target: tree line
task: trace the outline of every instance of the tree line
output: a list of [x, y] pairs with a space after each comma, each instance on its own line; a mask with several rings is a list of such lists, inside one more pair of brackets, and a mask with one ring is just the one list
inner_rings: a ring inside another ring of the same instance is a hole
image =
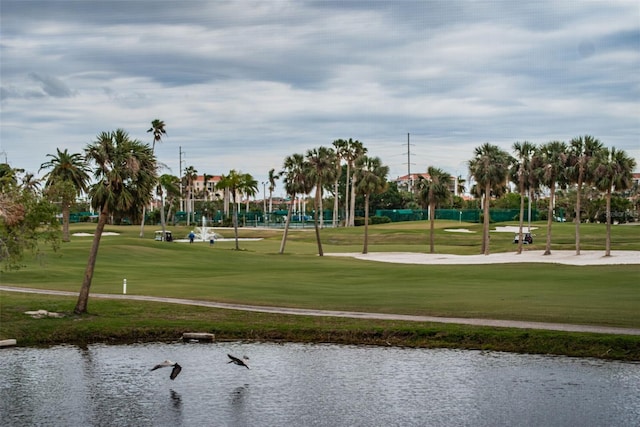
[[[178, 199], [192, 200], [196, 173], [193, 167], [186, 168], [183, 178], [160, 173], [162, 166], [155, 156], [155, 147], [166, 133], [164, 121], [156, 119], [151, 122], [152, 145], [133, 139], [122, 129], [101, 133], [85, 149], [83, 154], [57, 149], [39, 169], [47, 171], [43, 178], [44, 190], [39, 190], [40, 182], [27, 173], [19, 183], [19, 170], [0, 164], [0, 257], [10, 265], [17, 265], [22, 251], [44, 236], [55, 247], [62, 241], [69, 241], [69, 208], [80, 195], [87, 194], [92, 207], [99, 215], [76, 309], [77, 314], [86, 312], [89, 290], [102, 233], [107, 222], [123, 216], [141, 220], [140, 237], [144, 236], [145, 211], [154, 198], [160, 201], [160, 222], [165, 236], [166, 219]], [[468, 163], [469, 173], [476, 183], [471, 190], [481, 201], [483, 212], [482, 253], [489, 254], [490, 204], [509, 192], [509, 182], [515, 185], [520, 196], [519, 233], [518, 254], [522, 251], [522, 236], [525, 196], [531, 202], [533, 194], [546, 187], [549, 193], [545, 254], [550, 254], [554, 199], [557, 190], [574, 186], [577, 195], [575, 205], [576, 254], [580, 254], [581, 196], [586, 188], [597, 190], [606, 199], [606, 255], [610, 254], [611, 201], [613, 193], [630, 189], [633, 184], [632, 175], [636, 162], [623, 151], [605, 147], [597, 138], [587, 135], [573, 138], [568, 145], [558, 140], [539, 145], [524, 141], [512, 144], [513, 155], [490, 142], [477, 147]], [[290, 201], [279, 253], [284, 253], [295, 197], [313, 195], [315, 236], [319, 255], [323, 255], [321, 233], [326, 193], [333, 196], [332, 226], [338, 226], [342, 215], [344, 227], [355, 226], [356, 199], [360, 200], [364, 208], [363, 254], [368, 252], [369, 205], [372, 198], [387, 192], [389, 168], [377, 157], [372, 157], [363, 143], [352, 139], [336, 139], [330, 147], [322, 146], [287, 156], [280, 171], [269, 170], [269, 210], [277, 179], [281, 182]], [[412, 196], [429, 209], [429, 252], [434, 252], [434, 223], [436, 207], [450, 199], [452, 177], [440, 168], [429, 166], [414, 187]], [[229, 203], [233, 206], [232, 218], [236, 246], [238, 250], [238, 207], [241, 196], [254, 197], [258, 190], [258, 182], [249, 174], [231, 169], [214, 187], [222, 191], [226, 210]], [[56, 210], [51, 202], [59, 204], [62, 215], [62, 232], [57, 231]], [[205, 192], [211, 175], [204, 174]], [[31, 234], [24, 232], [24, 228], [31, 228]]]

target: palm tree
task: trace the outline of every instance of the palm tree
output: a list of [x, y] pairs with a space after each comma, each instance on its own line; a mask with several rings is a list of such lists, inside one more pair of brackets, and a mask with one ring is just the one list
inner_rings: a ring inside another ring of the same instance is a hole
[[94, 176], [97, 182], [90, 188], [91, 204], [99, 212], [99, 216], [82, 285], [74, 312], [78, 314], [86, 313], [89, 294], [101, 237], [105, 226], [109, 217], [114, 214], [131, 215], [139, 212], [150, 201], [156, 181], [157, 164], [152, 150], [148, 145], [136, 140], [132, 140], [124, 130], [120, 129], [112, 132], [103, 132], [97, 136], [97, 140], [85, 148], [86, 159], [95, 165]]
[[429, 207], [430, 231], [430, 253], [435, 253], [434, 242], [434, 229], [436, 204], [442, 203], [448, 200], [450, 196], [449, 184], [452, 178], [451, 175], [439, 168], [430, 165], [427, 170], [428, 178], [420, 177], [418, 182], [419, 196], [423, 203], [428, 203]]
[[[152, 153], [156, 152], [155, 151], [155, 146], [156, 142], [161, 142], [162, 136], [166, 134], [165, 128], [165, 123], [161, 120], [155, 119], [151, 122], [151, 126], [146, 132], [153, 132]], [[144, 231], [146, 210], [146, 206], [143, 206], [140, 233], [139, 237], [142, 238], [144, 237]], [[161, 222], [163, 239], [165, 235], [165, 230], [164, 207], [162, 207], [161, 214]], [[156, 194], [162, 199], [162, 189], [161, 185], [157, 182], [156, 190]]]
[[552, 224], [554, 217], [555, 192], [558, 185], [563, 189], [566, 185], [567, 147], [564, 142], [556, 141], [552, 141], [540, 146], [534, 158], [534, 167], [540, 183], [548, 187], [550, 191], [548, 208], [547, 231], [546, 243], [544, 255], [551, 255], [551, 250]]
[[222, 189], [229, 192], [232, 199], [233, 207], [233, 218], [235, 241], [235, 249], [239, 251], [238, 230], [238, 201], [237, 199], [240, 194], [245, 194], [249, 195], [257, 193], [258, 187], [258, 182], [249, 174], [244, 174], [232, 169], [227, 175], [223, 175], [217, 184], [217, 188]]
[[326, 147], [319, 147], [319, 148], [308, 150], [306, 156], [306, 160], [309, 165], [309, 180], [315, 183], [314, 212], [314, 226], [315, 230], [319, 256], [323, 256], [323, 253], [319, 229], [322, 225], [322, 220], [318, 217], [323, 214], [322, 197], [323, 184], [333, 180], [335, 156], [332, 150]]
[[581, 200], [584, 183], [591, 184], [595, 181], [594, 171], [594, 167], [590, 167], [592, 164], [591, 159], [599, 154], [604, 148], [602, 143], [597, 139], [589, 135], [585, 135], [584, 137], [580, 136], [575, 138], [570, 141], [567, 173], [570, 181], [577, 185], [576, 192], [575, 225], [575, 235], [576, 255], [580, 255], [580, 234], [581, 212]]
[[[351, 175], [349, 175], [349, 168], [348, 166], [347, 179], [351, 181], [350, 190], [350, 196], [348, 199], [349, 210], [348, 221], [348, 226], [355, 226], [355, 187], [357, 184], [356, 170], [351, 170]], [[352, 168], [356, 160], [367, 153], [367, 150], [360, 141], [349, 139], [348, 148], [346, 158]], [[346, 190], [349, 190], [348, 186]]]
[[466, 190], [466, 179], [463, 178], [461, 174], [456, 177], [456, 191], [458, 195], [464, 194]]
[[598, 189], [606, 194], [606, 231], [605, 256], [610, 256], [611, 238], [611, 196], [613, 191], [623, 191], [632, 188], [633, 184], [632, 173], [636, 166], [636, 161], [627, 155], [624, 150], [616, 150], [614, 146], [610, 149], [604, 149], [598, 153], [598, 155], [592, 158], [591, 163], [598, 165], [594, 167], [595, 177], [597, 177], [594, 182]]
[[[159, 182], [163, 190], [162, 195], [167, 194], [167, 198], [169, 207], [165, 217], [167, 221], [171, 221], [172, 213], [172, 208], [175, 203], [180, 197], [180, 192], [179, 185], [180, 181], [179, 178], [173, 175], [164, 174], [159, 177]], [[165, 209], [165, 203], [162, 199], [162, 206], [163, 212]]]
[[269, 192], [269, 213], [273, 212], [273, 206], [272, 202], [273, 202], [272, 196], [274, 191], [276, 187], [276, 180], [279, 179], [279, 175], [276, 173], [274, 168], [273, 168], [268, 171]]
[[90, 170], [87, 165], [84, 157], [78, 153], [69, 153], [67, 149], [63, 151], [57, 150], [57, 155], [47, 154], [51, 159], [40, 166], [40, 170], [49, 168], [49, 172], [42, 178], [46, 180], [44, 186], [61, 198], [63, 221], [63, 242], [70, 242], [69, 226], [70, 205], [81, 193], [87, 191], [87, 186], [90, 180]]
[[348, 142], [342, 139], [338, 139], [333, 141], [333, 145], [335, 152], [336, 160], [335, 164], [336, 170], [334, 177], [334, 184], [333, 182], [334, 189], [333, 191], [334, 195], [334, 203], [332, 219], [332, 225], [334, 228], [338, 226], [339, 220], [339, 182], [341, 177], [342, 171], [342, 160], [347, 147]]
[[355, 168], [357, 175], [356, 180], [357, 184], [356, 193], [364, 196], [364, 208], [365, 214], [364, 231], [363, 254], [368, 254], [368, 236], [369, 214], [369, 203], [371, 194], [379, 194], [385, 191], [388, 187], [387, 176], [389, 172], [389, 167], [383, 165], [379, 157], [372, 158], [364, 155], [356, 159]]
[[309, 165], [304, 159], [303, 154], [294, 154], [285, 158], [282, 170], [280, 174], [283, 178], [283, 182], [286, 193], [289, 197], [290, 202], [288, 208], [284, 231], [279, 252], [279, 254], [283, 254], [284, 252], [290, 224], [293, 206], [293, 202], [298, 194], [308, 194], [313, 188], [314, 182], [309, 179]]
[[[193, 187], [194, 182], [197, 177], [197, 171], [192, 165], [184, 169], [184, 179], [187, 192], [187, 204], [186, 208], [187, 218], [187, 227], [190, 224], [193, 207], [193, 201], [192, 199], [194, 190]], [[195, 223], [195, 217], [194, 220]]]
[[[513, 149], [516, 155], [516, 160], [513, 165], [511, 173], [511, 180], [519, 186], [520, 200], [518, 243], [517, 254], [521, 254], [523, 245], [523, 231], [524, 209], [525, 191], [527, 191], [529, 204], [531, 203], [531, 197], [530, 193], [531, 185], [531, 163], [532, 157], [535, 151], [535, 145], [527, 141], [521, 142], [514, 142]], [[529, 211], [529, 216], [532, 214]]]
[[496, 192], [505, 185], [507, 179], [512, 158], [509, 154], [495, 145], [486, 143], [474, 150], [474, 157], [468, 162], [470, 173], [476, 182], [477, 190], [484, 193], [483, 210], [483, 232], [482, 251], [485, 255], [489, 255], [489, 227], [490, 219], [489, 202], [492, 191]]

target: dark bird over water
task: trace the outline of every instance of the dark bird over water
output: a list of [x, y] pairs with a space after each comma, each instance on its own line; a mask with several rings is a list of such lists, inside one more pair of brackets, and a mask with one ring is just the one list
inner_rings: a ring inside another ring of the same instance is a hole
[[165, 361], [161, 363], [154, 366], [151, 370], [152, 371], [161, 368], [166, 367], [173, 366], [173, 368], [170, 375], [170, 379], [173, 380], [177, 377], [180, 372], [181, 372], [182, 368], [177, 362], [174, 362], [169, 360], [165, 360]]
[[228, 356], [231, 360], [227, 363], [233, 363], [239, 366], [243, 366], [247, 368], [248, 369], [250, 369], [248, 365], [246, 364], [245, 360], [248, 360], [248, 357], [246, 356], [243, 357], [243, 359], [241, 359], [230, 354], [228, 354]]

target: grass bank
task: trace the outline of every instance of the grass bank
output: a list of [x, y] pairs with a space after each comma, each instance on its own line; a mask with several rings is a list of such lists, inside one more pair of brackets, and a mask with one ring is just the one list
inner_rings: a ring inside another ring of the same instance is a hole
[[[241, 237], [261, 237], [259, 241], [241, 241], [242, 251], [232, 250], [234, 242], [218, 242], [214, 245], [154, 242], [152, 228], [147, 229], [147, 238], [138, 238], [139, 227], [106, 227], [119, 235], [103, 237], [91, 292], [121, 293], [123, 279], [127, 279], [129, 294], [210, 300], [230, 303], [420, 315], [568, 323], [640, 328], [639, 266], [572, 266], [525, 264], [458, 266], [403, 265], [369, 262], [340, 257], [317, 257], [313, 229], [293, 231], [284, 255], [277, 254], [282, 230], [241, 228]], [[640, 337], [507, 329], [438, 324], [284, 316], [162, 304], [89, 299], [89, 315], [78, 318], [70, 314], [76, 301], [72, 298], [0, 293], [0, 338], [16, 338], [22, 346], [68, 342], [174, 340], [187, 330], [215, 333], [221, 339], [246, 339], [386, 344], [428, 347], [457, 347], [640, 360]], [[75, 237], [58, 252], [44, 251], [27, 259], [23, 269], [1, 273], [2, 284], [78, 292], [91, 243], [91, 237]], [[370, 227], [370, 252], [383, 251], [427, 252], [427, 222], [385, 224]], [[444, 229], [461, 227], [458, 222], [437, 222], [436, 249], [440, 253], [475, 254], [480, 253], [480, 224], [461, 224], [474, 233], [449, 233]], [[361, 252], [362, 228], [323, 229], [324, 252]], [[640, 226], [613, 226], [613, 250], [640, 250]], [[604, 250], [604, 225], [586, 224], [581, 227], [584, 250]], [[573, 249], [573, 224], [554, 224], [552, 250]], [[514, 251], [513, 233], [492, 233], [491, 247], [494, 252]], [[64, 319], [31, 319], [22, 312], [40, 309], [68, 313]], [[544, 224], [536, 224], [535, 241], [527, 250], [543, 250]], [[94, 225], [74, 224], [72, 232], [93, 233]], [[189, 229], [170, 227], [178, 238]], [[233, 230], [216, 230], [231, 238]]]

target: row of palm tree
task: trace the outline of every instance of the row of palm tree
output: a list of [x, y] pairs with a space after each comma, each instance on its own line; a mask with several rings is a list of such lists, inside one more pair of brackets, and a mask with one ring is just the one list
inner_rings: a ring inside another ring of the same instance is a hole
[[622, 150], [606, 147], [597, 139], [589, 135], [573, 138], [568, 145], [561, 141], [552, 141], [539, 146], [526, 141], [513, 143], [514, 156], [494, 145], [487, 143], [482, 145], [474, 150], [474, 156], [468, 163], [470, 172], [477, 184], [475, 188], [476, 193], [483, 198], [483, 229], [482, 252], [489, 255], [489, 206], [491, 197], [498, 197], [506, 191], [508, 178], [515, 183], [521, 196], [518, 247], [517, 253], [521, 253], [523, 240], [524, 196], [527, 195], [530, 202], [533, 194], [543, 187], [548, 189], [549, 193], [545, 255], [551, 254], [552, 229], [554, 201], [557, 188], [566, 188], [572, 185], [576, 186], [577, 194], [575, 212], [575, 235], [576, 255], [580, 255], [581, 196], [586, 185], [605, 194], [607, 205], [606, 215], [607, 233], [605, 249], [605, 255], [610, 256], [611, 195], [613, 191], [624, 191], [632, 187], [632, 174], [637, 162]]

